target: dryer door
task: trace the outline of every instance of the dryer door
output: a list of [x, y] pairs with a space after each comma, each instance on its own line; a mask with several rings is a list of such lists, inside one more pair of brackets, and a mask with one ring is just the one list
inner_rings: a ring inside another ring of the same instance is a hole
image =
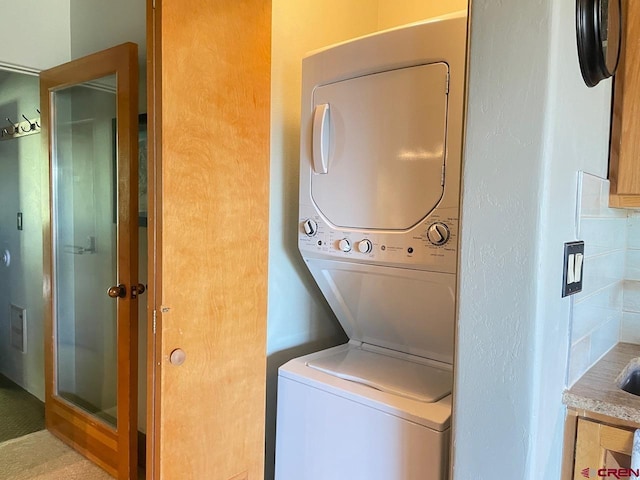
[[444, 62], [398, 69], [345, 80], [315, 88], [313, 98], [315, 112], [313, 122], [313, 173], [311, 183], [311, 195], [317, 209], [334, 226], [344, 228], [391, 230], [407, 230], [416, 225], [436, 207], [443, 194], [443, 177], [446, 147], [445, 142], [447, 118], [447, 89], [448, 67]]

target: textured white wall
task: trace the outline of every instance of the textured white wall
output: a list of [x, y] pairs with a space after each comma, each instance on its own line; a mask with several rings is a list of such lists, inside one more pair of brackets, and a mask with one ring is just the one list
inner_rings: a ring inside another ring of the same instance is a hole
[[533, 440], [530, 455], [529, 478], [559, 479], [561, 459], [565, 409], [559, 400], [566, 381], [569, 322], [571, 318], [570, 299], [561, 298], [563, 243], [575, 239], [576, 198], [578, 174], [581, 170], [600, 177], [607, 178], [611, 100], [611, 80], [606, 80], [593, 89], [586, 87], [581, 76], [578, 62], [575, 35], [575, 5], [571, 2], [560, 2], [549, 0], [545, 8], [551, 10], [552, 23], [549, 59], [547, 109], [545, 121], [545, 157], [543, 171], [541, 218], [538, 234], [538, 285], [533, 386], [532, 427]]
[[473, 5], [467, 136], [464, 173], [460, 305], [456, 391], [455, 478], [493, 478], [497, 466], [514, 478], [560, 479], [564, 409], [560, 399], [566, 380], [571, 299], [561, 297], [563, 242], [575, 240], [576, 184], [579, 169], [606, 177], [610, 102], [610, 80], [591, 90], [583, 84], [578, 66], [575, 36], [574, 4], [549, 0], [504, 2], [489, 0]]
[[[42, 280], [43, 270], [42, 241], [41, 176], [41, 134], [0, 142], [0, 251], [9, 250], [12, 258], [9, 268], [0, 263], [0, 371], [42, 400], [44, 396], [44, 360]], [[9, 72], [0, 76], [0, 118], [10, 117], [16, 123], [22, 113], [31, 118], [38, 117], [36, 110], [39, 105], [39, 77]], [[27, 353], [23, 354], [10, 346], [9, 329], [9, 310], [11, 302], [26, 309], [27, 321]], [[23, 212], [23, 231], [17, 231], [16, 212]]]
[[472, 4], [467, 131], [464, 159], [459, 292], [459, 317], [454, 408], [454, 479], [495, 479], [497, 470], [508, 472], [508, 478], [527, 479], [531, 429], [533, 387], [532, 370], [535, 362], [536, 314], [536, 298], [541, 192], [545, 131], [550, 25], [550, 12], [546, 2], [486, 0]]
[[3, 39], [3, 47], [0, 53], [0, 64], [24, 67], [35, 70], [42, 70], [70, 60], [70, 0], [48, 0], [43, 2], [37, 2], [3, 1], [0, 17], [0, 29]]

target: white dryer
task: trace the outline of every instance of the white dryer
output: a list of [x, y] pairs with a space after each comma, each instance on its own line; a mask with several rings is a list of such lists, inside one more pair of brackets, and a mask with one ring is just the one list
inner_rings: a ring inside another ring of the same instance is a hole
[[466, 11], [359, 38], [312, 53], [303, 59], [299, 248], [305, 262], [350, 339], [349, 343], [290, 361], [279, 369], [276, 454], [276, 480], [442, 480], [447, 476], [450, 425], [461, 160], [466, 49]]

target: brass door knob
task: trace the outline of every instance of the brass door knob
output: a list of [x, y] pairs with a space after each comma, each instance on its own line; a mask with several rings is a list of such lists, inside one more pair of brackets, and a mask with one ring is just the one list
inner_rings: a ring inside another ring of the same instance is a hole
[[135, 299], [139, 296], [138, 295], [142, 294], [146, 291], [146, 287], [143, 283], [140, 283], [132, 285], [131, 290], [131, 299]]
[[121, 284], [118, 285], [110, 287], [107, 292], [110, 298], [124, 298], [126, 295], [126, 289], [125, 285]]

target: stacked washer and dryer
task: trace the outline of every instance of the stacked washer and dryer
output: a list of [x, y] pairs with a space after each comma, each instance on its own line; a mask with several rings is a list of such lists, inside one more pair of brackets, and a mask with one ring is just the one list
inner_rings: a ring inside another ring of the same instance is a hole
[[447, 478], [451, 422], [461, 160], [466, 50], [466, 11], [371, 35], [314, 52], [303, 59], [299, 249], [309, 270], [350, 339], [349, 343], [292, 360], [279, 368], [276, 455], [276, 480], [439, 480]]

